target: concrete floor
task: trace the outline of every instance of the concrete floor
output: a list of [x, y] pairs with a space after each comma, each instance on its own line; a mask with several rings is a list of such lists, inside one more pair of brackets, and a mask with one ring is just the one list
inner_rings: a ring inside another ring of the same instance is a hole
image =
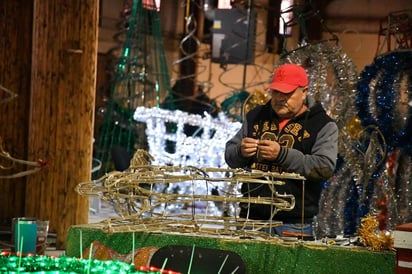
[[90, 201], [89, 222], [87, 223], [94, 223], [99, 222], [105, 219], [110, 217], [114, 217], [118, 216], [113, 207], [109, 202], [101, 200], [97, 198], [91, 198]]

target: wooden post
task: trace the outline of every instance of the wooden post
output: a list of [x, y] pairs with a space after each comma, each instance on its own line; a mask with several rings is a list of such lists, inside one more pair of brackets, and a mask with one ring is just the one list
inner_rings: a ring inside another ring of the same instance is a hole
[[91, 179], [93, 128], [96, 78], [98, 19], [98, 0], [39, 0], [34, 3], [31, 97], [30, 102], [30, 114], [28, 136], [28, 158], [43, 155], [48, 164], [47, 168], [27, 178], [25, 209], [26, 215], [49, 220], [50, 224], [50, 230], [57, 233], [56, 247], [60, 249], [64, 248], [68, 229], [73, 225], [88, 222], [88, 200], [75, 192], [76, 184]]

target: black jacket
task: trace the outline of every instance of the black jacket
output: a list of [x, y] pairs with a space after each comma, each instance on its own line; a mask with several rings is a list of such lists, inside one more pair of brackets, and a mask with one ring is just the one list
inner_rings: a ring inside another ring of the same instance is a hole
[[[336, 123], [328, 116], [320, 103], [308, 104], [308, 111], [290, 120], [283, 129], [279, 132], [279, 120], [276, 114], [272, 109], [270, 101], [265, 105], [256, 107], [248, 113], [242, 127], [233, 138], [228, 141], [226, 145], [225, 158], [228, 165], [233, 168], [239, 168], [256, 169], [264, 171], [298, 173], [306, 178], [305, 187], [305, 206], [304, 217], [309, 223], [318, 212], [320, 195], [322, 188], [322, 183], [333, 175], [336, 163], [338, 142], [338, 129]], [[240, 142], [245, 136], [258, 139], [266, 138], [274, 140], [280, 143], [281, 149], [277, 159], [273, 161], [266, 161], [258, 158], [258, 154], [250, 158], [243, 157], [240, 152]], [[302, 182], [298, 180], [291, 180], [282, 186], [276, 186], [276, 193], [294, 194], [296, 202], [295, 208], [291, 211], [280, 211], [273, 218], [288, 223], [301, 223], [302, 211]], [[267, 185], [259, 184], [242, 184], [242, 191], [245, 195], [268, 197], [272, 196], [272, 192]], [[271, 206], [251, 204], [248, 218], [266, 220], [271, 217]], [[241, 205], [240, 217], [245, 217], [248, 209], [246, 205]]]

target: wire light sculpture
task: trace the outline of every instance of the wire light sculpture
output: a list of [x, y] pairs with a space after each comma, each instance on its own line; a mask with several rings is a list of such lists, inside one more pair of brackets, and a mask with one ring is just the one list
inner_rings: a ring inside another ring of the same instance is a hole
[[[248, 204], [264, 204], [272, 206], [273, 215], [280, 211], [288, 211], [294, 209], [295, 199], [292, 194], [281, 194], [276, 191], [276, 186], [286, 184], [285, 180], [296, 180], [305, 181], [305, 177], [292, 173], [283, 173], [254, 171], [250, 172], [241, 169], [219, 168], [201, 168], [190, 166], [151, 165], [150, 161], [154, 159], [149, 153], [143, 150], [138, 150], [133, 157], [130, 167], [123, 172], [113, 171], [94, 181], [81, 183], [77, 186], [76, 191], [83, 196], [95, 197], [112, 202], [121, 217], [112, 217], [94, 225], [103, 230], [110, 232], [137, 231], [198, 233], [218, 235], [264, 235], [271, 237], [266, 233], [261, 233], [262, 229], [276, 226], [282, 224], [274, 221], [254, 220], [237, 217], [238, 206], [240, 202]], [[259, 197], [245, 196], [237, 191], [241, 183], [257, 183], [268, 184], [272, 192], [272, 197]], [[220, 205], [232, 205], [235, 209], [233, 214], [224, 214], [215, 208]], [[228, 187], [220, 190], [220, 195], [213, 195], [208, 192], [203, 192], [204, 189], [210, 190], [225, 183]], [[204, 206], [199, 208], [199, 204]]]

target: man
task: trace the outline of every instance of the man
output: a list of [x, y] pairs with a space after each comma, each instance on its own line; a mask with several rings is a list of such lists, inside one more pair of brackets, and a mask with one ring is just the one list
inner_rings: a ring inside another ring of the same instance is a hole
[[[271, 100], [265, 105], [256, 107], [248, 112], [241, 128], [226, 144], [225, 159], [228, 165], [233, 168], [257, 169], [263, 171], [297, 173], [305, 177], [304, 225], [302, 229], [302, 181], [296, 180], [288, 180], [285, 185], [275, 187], [278, 194], [294, 194], [296, 201], [295, 208], [291, 211], [281, 211], [274, 215], [273, 220], [280, 221], [284, 224], [273, 229], [272, 233], [280, 235], [303, 232], [313, 236], [312, 218], [318, 213], [320, 196], [323, 182], [332, 176], [336, 165], [338, 138], [338, 129], [336, 124], [326, 113], [321, 104], [308, 96], [308, 77], [305, 70], [301, 66], [293, 64], [283, 64], [276, 69], [271, 83], [268, 88], [271, 94]], [[271, 205], [249, 204], [241, 204], [240, 217], [261, 220], [268, 220], [271, 215]], [[244, 196], [257, 196], [272, 197], [272, 192], [266, 184], [245, 184], [241, 187]]]

